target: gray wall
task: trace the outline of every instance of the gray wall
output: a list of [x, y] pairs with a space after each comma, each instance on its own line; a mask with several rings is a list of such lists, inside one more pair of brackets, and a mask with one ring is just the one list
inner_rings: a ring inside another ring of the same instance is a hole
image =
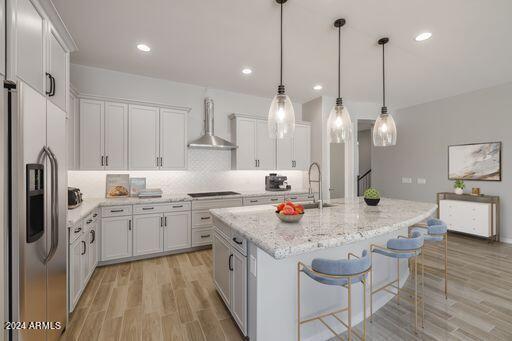
[[[499, 195], [501, 199], [501, 231], [503, 239], [512, 242], [512, 160], [508, 149], [512, 144], [512, 83], [499, 86], [407, 108], [399, 110], [393, 114], [397, 123], [398, 137], [396, 146], [383, 148], [374, 148], [372, 164], [374, 174], [372, 178], [374, 186], [379, 189], [383, 196], [434, 202], [436, 192], [453, 190], [453, 182], [448, 180], [447, 172], [447, 145], [482, 142], [502, 141], [502, 182], [466, 181], [466, 190], [470, 191], [472, 187], [480, 187], [483, 194]], [[413, 184], [401, 184], [401, 177], [412, 177]], [[417, 178], [425, 178], [428, 182], [424, 185], [417, 184]]]

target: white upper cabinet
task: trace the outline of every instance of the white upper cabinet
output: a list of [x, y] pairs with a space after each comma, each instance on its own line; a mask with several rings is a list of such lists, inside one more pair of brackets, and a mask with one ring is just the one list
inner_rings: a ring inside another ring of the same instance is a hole
[[296, 124], [294, 137], [286, 139], [277, 140], [277, 170], [306, 170], [310, 162], [310, 126], [306, 124]]
[[159, 108], [146, 106], [134, 105], [129, 105], [129, 168], [135, 170], [148, 170], [157, 169], [159, 165]]
[[177, 112], [167, 109], [160, 109], [160, 169], [173, 170], [173, 169], [182, 170], [187, 168], [187, 115], [181, 112]]
[[68, 73], [68, 55], [60, 40], [56, 31], [50, 26], [49, 30], [48, 49], [48, 69], [47, 67], [49, 90], [47, 87], [48, 96], [52, 102], [66, 112], [66, 98], [68, 91], [67, 87]]
[[255, 123], [256, 149], [257, 168], [259, 169], [272, 170], [276, 168], [276, 143], [275, 139], [270, 139], [268, 132], [268, 126], [267, 121], [260, 120], [256, 120]]
[[231, 118], [233, 122], [232, 133], [234, 141], [238, 148], [232, 152], [232, 168], [239, 170], [272, 170], [276, 168], [275, 140], [268, 137], [267, 121], [259, 119], [254, 119], [246, 117], [238, 117], [234, 114]]
[[104, 151], [105, 159], [104, 161], [105, 169], [114, 170], [120, 170], [127, 169], [128, 165], [128, 105], [121, 103], [105, 102], [104, 127]]
[[30, 85], [39, 92], [43, 94], [46, 89], [45, 84], [45, 46], [46, 22], [42, 13], [34, 6], [30, 0], [17, 0], [15, 12], [16, 27], [15, 31], [16, 39], [16, 76]]
[[80, 102], [80, 169], [85, 170], [98, 170], [104, 168], [105, 158], [103, 153], [104, 147], [104, 126], [103, 122], [104, 118], [104, 102], [100, 101], [81, 99]]

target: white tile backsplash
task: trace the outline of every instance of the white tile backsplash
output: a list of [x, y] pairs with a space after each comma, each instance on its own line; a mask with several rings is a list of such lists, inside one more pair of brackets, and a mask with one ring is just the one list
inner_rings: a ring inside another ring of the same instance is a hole
[[[128, 174], [132, 177], [147, 177], [147, 188], [161, 188], [164, 193], [182, 193], [206, 191], [232, 190], [237, 191], [255, 191], [264, 190], [264, 177], [271, 171], [231, 171], [231, 152], [227, 151], [217, 150], [189, 149], [188, 154], [188, 159], [189, 170], [185, 171], [68, 171], [68, 182], [69, 186], [80, 188], [86, 198], [105, 197], [105, 184], [106, 174]], [[299, 190], [306, 188], [307, 172], [301, 171], [276, 171], [280, 174], [287, 176], [292, 189]]]

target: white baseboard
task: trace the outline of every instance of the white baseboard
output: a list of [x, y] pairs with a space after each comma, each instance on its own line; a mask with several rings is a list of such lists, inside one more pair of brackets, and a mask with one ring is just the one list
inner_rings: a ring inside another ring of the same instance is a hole
[[508, 238], [500, 237], [500, 242], [506, 243], [508, 244], [512, 244], [512, 238]]

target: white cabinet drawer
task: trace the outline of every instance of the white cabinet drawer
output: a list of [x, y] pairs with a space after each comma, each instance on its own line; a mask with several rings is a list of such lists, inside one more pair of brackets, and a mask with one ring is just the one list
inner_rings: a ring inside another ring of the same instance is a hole
[[231, 199], [227, 199], [205, 200], [196, 200], [192, 201], [192, 210], [196, 211], [197, 210], [207, 210], [216, 208], [220, 208], [235, 207], [242, 206], [242, 198], [235, 198]]
[[318, 199], [318, 195], [312, 194], [293, 194], [291, 195], [287, 195], [285, 198], [285, 200], [295, 202], [305, 202], [312, 201], [316, 199]]
[[244, 206], [259, 205], [277, 204], [284, 201], [284, 195], [278, 195], [274, 196], [270, 196], [252, 197], [244, 197], [243, 202]]
[[197, 227], [206, 226], [212, 226], [213, 222], [213, 220], [212, 216], [209, 211], [196, 211], [192, 213], [192, 226], [193, 228]]
[[69, 244], [71, 244], [77, 239], [84, 233], [84, 224], [82, 220], [81, 222], [70, 227], [69, 232]]
[[139, 204], [133, 205], [133, 214], [137, 215], [138, 214], [163, 213], [170, 212], [175, 212], [186, 211], [190, 210], [190, 202], [177, 202], [175, 203], [168, 203], [146, 204]]
[[204, 228], [197, 228], [192, 230], [192, 244], [193, 248], [195, 246], [208, 245], [212, 244], [213, 236], [213, 227], [208, 227]]
[[481, 236], [488, 237], [492, 235], [492, 204], [463, 201], [461, 200], [440, 200], [440, 219], [446, 222], [449, 230], [453, 231], [466, 233]]
[[231, 239], [230, 241], [233, 247], [246, 256], [247, 254], [247, 241], [248, 240], [243, 237], [237, 232], [235, 230], [231, 229]]
[[109, 217], [122, 216], [131, 215], [132, 213], [132, 205], [126, 205], [122, 206], [102, 207], [102, 217]]

